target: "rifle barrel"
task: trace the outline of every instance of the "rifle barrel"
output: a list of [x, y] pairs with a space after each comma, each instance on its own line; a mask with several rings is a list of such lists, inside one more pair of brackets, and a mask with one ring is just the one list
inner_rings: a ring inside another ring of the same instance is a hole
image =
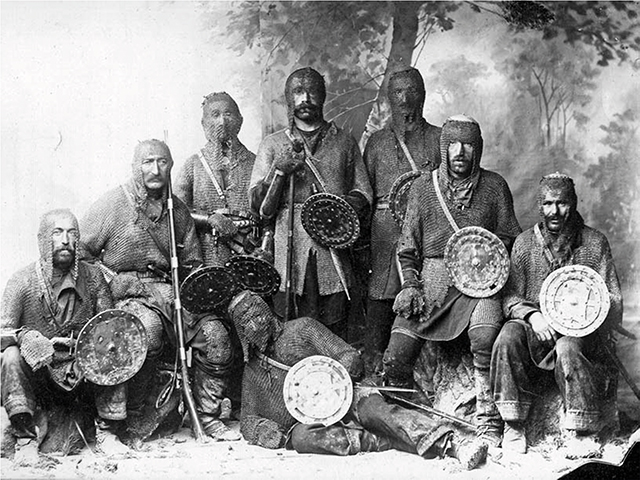
[[171, 268], [172, 284], [174, 296], [175, 316], [181, 371], [184, 398], [191, 420], [192, 427], [195, 437], [198, 442], [206, 442], [207, 438], [197, 413], [193, 396], [190, 385], [186, 356], [185, 340], [184, 335], [184, 324], [182, 316], [182, 310], [180, 294], [179, 271], [175, 222], [172, 187], [170, 175], [168, 178], [168, 193], [167, 206], [169, 221], [171, 256]]

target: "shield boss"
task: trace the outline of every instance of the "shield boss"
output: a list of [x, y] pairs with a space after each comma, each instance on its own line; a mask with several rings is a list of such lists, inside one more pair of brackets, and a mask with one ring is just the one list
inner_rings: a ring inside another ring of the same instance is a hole
[[140, 369], [145, 361], [148, 345], [147, 335], [144, 326], [136, 316], [122, 310], [113, 309], [104, 311], [92, 318], [82, 329], [79, 334], [76, 345], [76, 360], [81, 371], [86, 378], [93, 383], [107, 386], [120, 384], [134, 376]]
[[582, 337], [594, 332], [605, 320], [610, 308], [610, 298], [605, 282], [599, 274], [591, 268], [580, 265], [573, 265], [560, 268], [549, 274], [543, 283], [539, 296], [541, 311], [544, 317], [557, 332], [565, 336]]
[[393, 218], [399, 226], [402, 226], [404, 221], [408, 200], [408, 195], [412, 184], [422, 173], [418, 171], [411, 171], [405, 173], [396, 179], [390, 190], [389, 197], [389, 205]]
[[297, 420], [304, 424], [320, 423], [326, 426], [331, 425], [342, 419], [349, 409], [353, 399], [353, 386], [349, 375], [345, 367], [335, 360], [325, 356], [315, 355], [306, 358], [298, 362], [290, 369], [285, 378], [283, 390], [285, 405], [290, 414]]
[[354, 209], [343, 199], [336, 195], [328, 193], [317, 193], [308, 198], [303, 205], [301, 212], [301, 221], [306, 232], [318, 243], [328, 248], [345, 249], [353, 245], [360, 234], [360, 222]]
[[180, 289], [182, 305], [185, 309], [194, 314], [218, 311], [226, 307], [233, 296], [238, 290], [238, 286], [233, 276], [228, 270], [223, 267], [215, 266], [210, 266], [193, 271], [183, 282]]
[[231, 258], [225, 266], [233, 275], [240, 288], [249, 290], [259, 295], [266, 296], [270, 296], [277, 292], [281, 282], [281, 277], [273, 265], [268, 262], [258, 258], [246, 255], [239, 255]]
[[503, 243], [496, 235], [481, 227], [471, 226], [460, 229], [454, 233], [446, 245], [444, 255], [445, 265], [452, 281], [456, 288], [466, 295], [475, 298], [485, 298], [495, 294], [504, 286], [508, 278], [510, 265], [509, 255]]

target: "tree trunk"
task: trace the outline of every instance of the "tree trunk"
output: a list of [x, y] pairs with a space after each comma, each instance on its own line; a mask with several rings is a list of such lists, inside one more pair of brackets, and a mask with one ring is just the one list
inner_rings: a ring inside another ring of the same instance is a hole
[[371, 109], [359, 143], [363, 151], [368, 138], [386, 118], [381, 118], [388, 114], [388, 109], [384, 107], [387, 101], [386, 91], [389, 78], [394, 69], [403, 65], [410, 66], [418, 32], [418, 15], [423, 2], [393, 2], [393, 30], [391, 47], [383, 81], [375, 103]]

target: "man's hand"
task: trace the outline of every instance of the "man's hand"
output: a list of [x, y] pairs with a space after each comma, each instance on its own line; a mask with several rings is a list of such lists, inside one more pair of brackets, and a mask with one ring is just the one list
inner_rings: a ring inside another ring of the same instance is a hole
[[556, 337], [557, 333], [548, 323], [540, 312], [534, 312], [529, 316], [528, 320], [538, 340], [544, 343], [554, 344]]
[[292, 147], [289, 152], [287, 152], [275, 159], [274, 165], [276, 169], [280, 171], [286, 175], [288, 175], [303, 168], [305, 163], [304, 162], [304, 151], [298, 152], [294, 151]]
[[36, 330], [28, 330], [21, 332], [18, 336], [18, 340], [21, 355], [34, 372], [41, 368], [50, 365], [53, 359], [54, 351], [52, 342], [46, 337]]
[[408, 319], [412, 316], [416, 316], [421, 314], [425, 307], [425, 301], [424, 294], [421, 288], [410, 286], [412, 287], [403, 288], [397, 296], [396, 296], [393, 307], [393, 311], [400, 316]]
[[238, 230], [237, 226], [235, 225], [233, 221], [224, 215], [219, 213], [215, 213], [208, 216], [207, 223], [211, 226], [212, 230], [216, 233], [218, 237], [223, 238], [229, 238], [236, 234]]

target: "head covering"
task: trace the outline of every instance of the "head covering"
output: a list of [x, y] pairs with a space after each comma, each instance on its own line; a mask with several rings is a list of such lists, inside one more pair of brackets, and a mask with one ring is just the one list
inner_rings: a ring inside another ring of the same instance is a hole
[[292, 89], [293, 87], [294, 80], [297, 80], [304, 84], [307, 88], [317, 90], [320, 97], [320, 117], [323, 113], [322, 110], [326, 97], [326, 88], [324, 79], [322, 75], [314, 69], [310, 67], [306, 67], [297, 70], [290, 74], [286, 81], [285, 88], [285, 95], [288, 111], [289, 128], [293, 128], [294, 124], [294, 98]]
[[[79, 232], [79, 228], [77, 219], [73, 213], [68, 209], [54, 209], [43, 214], [41, 218], [37, 236], [38, 245], [40, 256], [39, 264], [44, 278], [47, 282], [51, 282], [53, 275], [53, 251], [52, 232], [55, 226], [56, 220], [61, 217], [65, 217], [71, 219], [76, 230]], [[80, 245], [78, 232], [75, 248], [75, 263], [70, 272], [74, 280], [77, 280], [78, 270], [78, 261], [80, 254], [78, 250]]]
[[249, 291], [243, 291], [234, 298], [229, 305], [228, 310], [229, 316], [235, 325], [237, 333], [241, 343], [245, 362], [249, 361], [250, 348], [254, 347], [261, 353], [265, 352], [271, 340], [277, 339], [283, 330], [282, 324], [263, 299], [258, 295]]
[[[483, 141], [479, 125], [476, 120], [464, 114], [448, 117], [443, 126], [440, 141], [441, 163], [439, 169], [439, 180], [443, 191], [449, 200], [458, 208], [465, 208], [469, 206], [480, 175], [480, 163], [482, 155]], [[457, 141], [473, 145], [473, 152], [472, 167], [469, 176], [461, 180], [454, 179], [449, 172], [448, 152], [449, 144]]]
[[[169, 172], [173, 165], [173, 160], [168, 146], [162, 141], [155, 139], [150, 139], [138, 142], [134, 151], [132, 166], [132, 179], [128, 184], [128, 188], [133, 196], [138, 210], [145, 211], [148, 203], [148, 193], [144, 183], [142, 168], [142, 163], [151, 150], [162, 149], [169, 160]], [[162, 201], [165, 202], [167, 197], [167, 188], [162, 195]]]
[[[233, 113], [237, 117], [229, 126], [229, 140], [233, 141], [238, 135], [242, 125], [243, 119], [238, 106], [234, 99], [226, 92], [214, 92], [204, 97], [202, 104], [203, 114], [202, 122], [204, 128], [204, 123], [205, 119], [208, 114], [208, 107], [217, 102], [225, 102], [229, 104]], [[215, 136], [220, 136], [222, 132], [210, 132]]]
[[550, 232], [546, 227], [546, 223], [543, 219], [539, 224], [539, 228], [543, 236], [546, 246], [551, 252], [555, 259], [552, 263], [551, 268], [555, 269], [572, 263], [572, 258], [574, 251], [582, 244], [582, 237], [581, 232], [584, 225], [584, 220], [577, 210], [577, 196], [574, 182], [568, 175], [557, 172], [542, 177], [540, 181], [537, 197], [539, 212], [543, 218], [543, 212], [542, 205], [547, 192], [557, 192], [567, 194], [570, 204], [570, 213], [560, 232], [554, 233]]
[[387, 95], [391, 109], [392, 115], [392, 127], [395, 132], [403, 138], [405, 130], [404, 121], [404, 114], [398, 111], [396, 106], [391, 101], [391, 97], [392, 85], [399, 80], [403, 78], [409, 79], [415, 83], [418, 89], [419, 99], [414, 108], [416, 112], [416, 122], [421, 123], [422, 115], [426, 96], [426, 92], [423, 78], [419, 70], [409, 66], [403, 65], [396, 68], [390, 76], [387, 89]]

